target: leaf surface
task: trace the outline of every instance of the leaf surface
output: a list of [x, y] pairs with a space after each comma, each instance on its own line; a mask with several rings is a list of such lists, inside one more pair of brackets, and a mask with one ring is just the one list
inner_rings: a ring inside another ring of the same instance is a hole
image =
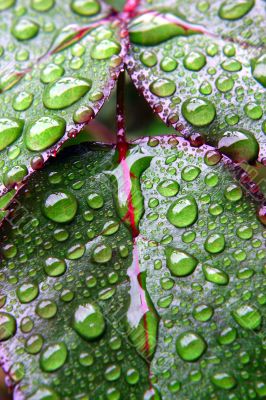
[[[24, 3], [4, 10], [0, 13], [3, 45], [2, 50], [0, 79], [1, 93], [0, 138], [1, 160], [1, 183], [0, 187], [2, 194], [14, 186], [18, 188], [23, 180], [35, 170], [40, 168], [51, 155], [55, 155], [63, 142], [79, 133], [83, 126], [95, 116], [109, 95], [121, 68], [124, 49], [120, 39], [121, 24], [112, 14], [112, 9], [106, 3], [95, 1], [86, 2], [78, 1], [57, 2], [51, 1], [34, 1], [27, 8]], [[46, 10], [40, 8], [47, 8], [50, 3], [50, 8]]]
[[[262, 288], [265, 283], [265, 230], [256, 217], [256, 199], [251, 198], [232, 176], [231, 170], [236, 168], [230, 161], [209, 147], [191, 148], [185, 140], [172, 137], [142, 141], [130, 148], [127, 157], [118, 164], [113, 150], [85, 149], [78, 158], [72, 148], [64, 159], [50, 165], [29, 180], [29, 186], [17, 199], [17, 203], [5, 223], [3, 232], [1, 279], [3, 288], [2, 305], [0, 316], [2, 363], [15, 387], [15, 399], [111, 399], [116, 398], [149, 399], [186, 399], [192, 394], [200, 399], [246, 398], [251, 394], [262, 399], [266, 392], [262, 374], [265, 296]], [[92, 307], [96, 310], [90, 326], [84, 322]]]
[[[157, 114], [168, 124], [172, 126], [195, 145], [200, 145], [203, 141], [216, 147], [238, 163], [243, 161], [251, 163], [255, 160], [264, 158], [266, 153], [265, 126], [265, 34], [264, 26], [265, 2], [259, 1], [231, 1], [197, 2], [193, 0], [185, 2], [181, 1], [159, 2], [141, 2], [140, 13], [129, 23], [129, 33], [131, 41], [131, 51], [127, 59], [128, 71], [136, 86]], [[230, 15], [222, 18], [221, 9], [225, 9], [235, 17], [229, 20]], [[243, 8], [248, 9], [247, 3], [251, 5], [249, 11], [243, 15]]]

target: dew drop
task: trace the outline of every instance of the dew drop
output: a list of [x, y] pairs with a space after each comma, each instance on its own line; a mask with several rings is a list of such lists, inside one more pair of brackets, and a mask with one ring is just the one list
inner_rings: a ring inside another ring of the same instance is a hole
[[64, 73], [64, 69], [62, 66], [52, 63], [50, 63], [43, 68], [40, 75], [40, 78], [43, 83], [51, 83], [59, 79]]
[[66, 345], [62, 342], [58, 343], [52, 344], [46, 347], [41, 354], [40, 361], [40, 365], [43, 371], [48, 372], [52, 372], [57, 370], [62, 367], [65, 363], [67, 358], [68, 352]]
[[262, 54], [258, 59], [254, 60], [251, 62], [252, 70], [253, 77], [264, 87], [266, 87], [266, 54]]
[[83, 78], [63, 77], [54, 82], [50, 83], [44, 90], [43, 97], [43, 102], [46, 108], [55, 110], [62, 109], [66, 108], [75, 103], [81, 98], [90, 90], [91, 86], [91, 81]]
[[66, 263], [63, 259], [53, 258], [55, 257], [50, 257], [45, 260], [45, 264], [44, 269], [47, 275], [52, 277], [56, 277], [61, 275], [65, 273], [66, 269]]
[[16, 0], [1, 0], [0, 3], [0, 11], [6, 10], [7, 9], [11, 7], [15, 4]]
[[167, 212], [167, 218], [169, 222], [178, 228], [183, 228], [191, 225], [197, 220], [198, 216], [198, 207], [194, 197], [190, 196], [186, 196], [179, 199], [172, 203]]
[[16, 328], [17, 327], [15, 318], [10, 314], [4, 312], [0, 312], [0, 341], [4, 341], [9, 339], [16, 334]]
[[28, 149], [32, 151], [41, 151], [46, 149], [50, 147], [55, 143], [63, 136], [65, 132], [66, 124], [65, 120], [60, 117], [55, 116], [51, 117], [42, 117], [30, 123], [25, 133], [25, 143]]
[[176, 90], [176, 85], [172, 80], [165, 78], [159, 78], [150, 84], [150, 91], [155, 95], [159, 97], [168, 97], [174, 94]]
[[189, 275], [194, 271], [197, 266], [198, 262], [196, 258], [189, 254], [181, 250], [169, 247], [165, 249], [167, 267], [171, 271], [172, 275], [176, 276], [181, 277]]
[[204, 247], [206, 251], [212, 254], [216, 254], [221, 252], [224, 250], [225, 246], [225, 239], [223, 234], [220, 234], [217, 233], [209, 235], [205, 242]]
[[21, 134], [23, 129], [24, 123], [24, 121], [19, 119], [11, 118], [0, 118], [0, 151], [5, 149], [8, 146], [14, 142]]
[[222, 62], [221, 66], [225, 71], [232, 72], [236, 72], [241, 70], [242, 68], [242, 64], [237, 60], [233, 58], [232, 59], [228, 59]]
[[204, 322], [209, 321], [212, 317], [214, 312], [212, 307], [204, 304], [200, 304], [202, 305], [197, 305], [193, 310], [192, 314], [195, 320], [196, 319], [197, 321]]
[[252, 329], [252, 330], [256, 329], [260, 327], [262, 321], [262, 317], [259, 311], [255, 307], [251, 305], [246, 304], [239, 307], [235, 310], [232, 313], [233, 316], [235, 320], [242, 328], [247, 329]]
[[237, 383], [233, 375], [223, 372], [217, 372], [211, 376], [211, 380], [213, 384], [217, 387], [221, 389], [229, 390], [236, 386]]
[[57, 307], [56, 303], [50, 300], [43, 300], [37, 305], [36, 309], [36, 313], [42, 318], [47, 319], [53, 318], [56, 315], [57, 311]]
[[160, 194], [165, 197], [172, 197], [176, 195], [179, 191], [179, 183], [173, 180], [164, 180], [158, 184], [157, 189]]
[[47, 386], [42, 386], [38, 388], [37, 391], [27, 398], [27, 400], [60, 400], [60, 396], [51, 388], [50, 388]]
[[73, 326], [77, 333], [82, 337], [87, 340], [93, 340], [97, 338], [102, 335], [105, 329], [105, 321], [103, 315], [100, 310], [100, 309], [97, 305], [86, 303], [86, 304], [78, 306], [74, 313]]
[[54, 192], [48, 195], [44, 201], [43, 207], [43, 211], [46, 217], [55, 222], [62, 223], [70, 222], [75, 216], [77, 211], [78, 205], [76, 198], [69, 192], [61, 190], [61, 191]]
[[31, 0], [31, 7], [36, 11], [41, 12], [45, 12], [49, 10], [54, 6], [55, 2], [55, 0]]
[[217, 268], [212, 267], [207, 265], [205, 265], [202, 267], [206, 280], [212, 283], [214, 283], [218, 285], [227, 285], [229, 281], [229, 276], [223, 271]]
[[21, 92], [17, 94], [14, 99], [12, 105], [15, 111], [24, 111], [28, 109], [31, 105], [33, 101], [34, 95], [28, 92]]
[[214, 119], [216, 115], [216, 110], [214, 105], [209, 101], [203, 98], [199, 97], [194, 97], [186, 100], [182, 105], [182, 113], [185, 119], [190, 123], [195, 126], [200, 127], [209, 125]]
[[27, 340], [25, 346], [25, 350], [30, 354], [37, 354], [41, 351], [44, 341], [43, 337], [41, 335], [37, 334], [30, 336]]
[[194, 71], [198, 71], [202, 69], [206, 64], [206, 57], [202, 53], [195, 51], [193, 51], [188, 54], [185, 57], [183, 62], [186, 69]]
[[101, 41], [101, 42], [94, 45], [91, 50], [91, 57], [94, 59], [101, 60], [108, 59], [115, 55], [119, 54], [121, 50], [121, 48], [120, 44], [112, 40], [106, 39], [105, 39]]
[[222, 137], [219, 141], [217, 146], [220, 151], [229, 157], [235, 162], [239, 163], [245, 161], [250, 162], [254, 161], [258, 158], [259, 150], [259, 145], [253, 134], [243, 129], [236, 130], [228, 130], [223, 133]]
[[3, 174], [3, 182], [6, 187], [11, 187], [23, 181], [23, 179], [27, 176], [28, 172], [27, 167], [24, 165], [20, 165], [12, 167], [10, 170], [9, 170]]
[[25, 283], [20, 286], [19, 287], [16, 292], [19, 300], [22, 303], [28, 303], [32, 301], [38, 296], [39, 292], [39, 288], [37, 283]]
[[255, 0], [225, 0], [221, 5], [219, 9], [219, 14], [220, 18], [228, 20], [236, 20], [241, 18], [249, 12], [253, 7], [255, 3]]
[[192, 362], [198, 360], [203, 354], [206, 350], [207, 349], [207, 345], [205, 341], [202, 337], [202, 336], [194, 332], [190, 331], [186, 332], [184, 332], [177, 337], [176, 344], [176, 350], [181, 359], [185, 361]]
[[228, 345], [234, 342], [237, 337], [237, 331], [235, 328], [228, 326], [222, 330], [218, 338], [218, 340], [221, 345]]
[[104, 264], [110, 261], [112, 257], [112, 249], [110, 246], [103, 244], [99, 245], [93, 250], [93, 252], [92, 257], [93, 261], [99, 264]]
[[91, 16], [95, 15], [100, 12], [101, 7], [100, 6], [99, 2], [96, 0], [72, 0], [71, 5], [71, 9], [76, 13], [83, 16]]
[[29, 19], [24, 18], [15, 22], [11, 30], [12, 33], [15, 38], [21, 41], [28, 40], [33, 38], [38, 34], [39, 30], [39, 25], [33, 21]]

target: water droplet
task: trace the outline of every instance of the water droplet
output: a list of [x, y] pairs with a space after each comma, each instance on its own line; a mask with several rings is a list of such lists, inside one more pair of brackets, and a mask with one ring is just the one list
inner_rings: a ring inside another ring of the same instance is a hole
[[31, 6], [35, 11], [44, 12], [45, 12], [49, 10], [54, 6], [55, 2], [55, 0], [31, 0]]
[[97, 263], [102, 264], [106, 263], [110, 261], [112, 257], [112, 249], [111, 247], [107, 245], [101, 244], [102, 245], [98, 245], [93, 251], [93, 256], [92, 254], [93, 261]]
[[50, 388], [47, 386], [41, 386], [41, 387], [37, 389], [38, 390], [26, 399], [28, 400], [60, 400], [60, 396], [51, 388]]
[[233, 58], [232, 59], [228, 59], [224, 61], [223, 61], [221, 65], [224, 70], [231, 72], [236, 72], [241, 70], [242, 68], [242, 64], [237, 60]]
[[217, 88], [220, 92], [225, 93], [231, 91], [234, 85], [234, 80], [230, 77], [223, 75], [222, 75], [216, 79], [215, 83]]
[[209, 125], [214, 119], [216, 115], [216, 110], [214, 105], [209, 101], [203, 98], [198, 97], [194, 97], [186, 100], [182, 105], [182, 113], [184, 117], [187, 121], [193, 125], [198, 127], [205, 126]]
[[247, 329], [252, 329], [252, 330], [256, 329], [260, 327], [262, 321], [262, 317], [259, 311], [254, 306], [246, 304], [244, 304], [232, 312], [232, 314], [235, 320], [242, 328]]
[[81, 123], [88, 122], [93, 118], [95, 114], [93, 109], [91, 107], [87, 106], [81, 106], [74, 112], [73, 117], [73, 121], [76, 123]]
[[112, 40], [107, 39], [103, 39], [100, 43], [95, 44], [92, 48], [91, 53], [91, 57], [94, 59], [101, 60], [108, 59], [115, 55], [119, 54], [121, 50], [121, 48], [120, 44]]
[[212, 267], [207, 265], [205, 265], [202, 267], [206, 280], [212, 283], [214, 283], [218, 285], [227, 285], [229, 281], [229, 276], [223, 271], [217, 268]]
[[193, 196], [186, 196], [179, 199], [172, 203], [167, 212], [167, 218], [169, 222], [178, 228], [186, 227], [191, 225], [197, 220], [198, 214], [198, 209], [197, 204]]
[[228, 130], [224, 132], [222, 137], [219, 141], [217, 146], [220, 151], [229, 157], [235, 162], [239, 163], [245, 161], [251, 162], [257, 160], [259, 152], [259, 145], [253, 134], [243, 129], [239, 129], [237, 130]]
[[3, 182], [6, 187], [11, 187], [23, 181], [23, 179], [27, 176], [28, 172], [27, 167], [24, 165], [20, 165], [12, 167], [10, 170], [9, 170], [3, 174]]
[[200, 304], [202, 305], [197, 305], [193, 310], [193, 316], [196, 320], [201, 322], [205, 322], [211, 319], [213, 315], [214, 312], [212, 307], [204, 304]]
[[243, 197], [243, 193], [241, 187], [235, 184], [230, 184], [225, 190], [225, 196], [229, 201], [234, 202], [238, 201]]
[[46, 347], [41, 354], [40, 359], [40, 365], [43, 371], [48, 372], [52, 372], [57, 370], [62, 367], [65, 363], [67, 358], [68, 352], [66, 345], [62, 342], [58, 343], [52, 344]]
[[252, 70], [253, 77], [264, 87], [266, 87], [266, 54], [262, 54], [258, 59], [254, 60], [251, 62]]
[[48, 319], [52, 318], [56, 315], [57, 311], [57, 307], [56, 303], [50, 300], [43, 300], [37, 305], [36, 310], [36, 312], [41, 318]]
[[191, 362], [198, 360], [203, 354], [206, 350], [207, 349], [207, 345], [204, 339], [198, 334], [194, 332], [190, 331], [186, 332], [184, 332], [177, 337], [176, 344], [176, 350], [178, 354], [183, 360]]
[[25, 133], [25, 143], [28, 149], [34, 151], [41, 151], [51, 146], [55, 143], [64, 135], [65, 131], [66, 123], [64, 119], [60, 117], [55, 116], [51, 117], [42, 117], [34, 121], [29, 124]]
[[13, 6], [14, 5], [16, 0], [1, 0], [0, 3], [0, 11], [6, 10], [7, 9]]
[[41, 335], [37, 334], [30, 336], [27, 340], [25, 346], [25, 350], [30, 354], [37, 354], [41, 351], [44, 341], [43, 337]]
[[229, 57], [233, 57], [236, 53], [235, 47], [234, 45], [229, 43], [230, 44], [226, 44], [223, 48], [223, 52], [225, 56]]
[[212, 93], [212, 88], [211, 84], [207, 81], [203, 81], [201, 85], [200, 86], [199, 90], [201, 94], [206, 95], [208, 95]]
[[165, 78], [159, 78], [150, 84], [150, 91], [155, 95], [159, 97], [168, 97], [174, 94], [176, 90], [176, 86], [174, 82], [172, 80]]
[[161, 62], [160, 64], [160, 68], [165, 72], [170, 72], [174, 71], [177, 67], [177, 62], [174, 58], [170, 57], [164, 57]]
[[38, 296], [39, 292], [39, 288], [37, 283], [24, 283], [18, 288], [16, 292], [19, 300], [22, 303], [28, 303], [32, 301]]
[[106, 222], [103, 227], [102, 232], [102, 233], [104, 236], [108, 236], [112, 235], [118, 231], [119, 230], [120, 224], [119, 222], [114, 220], [109, 220], [111, 221]]
[[75, 260], [80, 258], [84, 255], [86, 247], [82, 244], [78, 243], [72, 246], [68, 249], [66, 254], [66, 258], [70, 260]]
[[96, 193], [93, 193], [88, 195], [87, 200], [88, 205], [93, 209], [99, 209], [104, 205], [104, 201], [103, 197], [100, 194]]
[[221, 389], [229, 390], [236, 386], [237, 383], [233, 375], [223, 372], [217, 372], [211, 376], [211, 380], [213, 384], [217, 387]]
[[24, 123], [24, 121], [19, 119], [11, 118], [0, 118], [0, 151], [5, 149], [8, 146], [14, 142], [21, 134], [23, 129]]
[[253, 7], [255, 3], [255, 0], [225, 0], [221, 5], [219, 9], [219, 14], [220, 18], [228, 20], [236, 20], [241, 18], [249, 12]]
[[55, 81], [61, 77], [64, 73], [64, 68], [61, 66], [56, 64], [50, 63], [43, 68], [40, 75], [40, 78], [43, 83], [51, 83]]
[[23, 364], [19, 362], [13, 363], [9, 370], [9, 375], [13, 382], [19, 382], [24, 378], [25, 374], [25, 368]]
[[63, 259], [53, 258], [55, 257], [50, 257], [45, 260], [45, 266], [44, 268], [47, 275], [52, 277], [56, 277], [61, 275], [65, 273], [66, 269], [66, 263]]
[[179, 191], [179, 186], [178, 182], [171, 180], [164, 180], [158, 184], [157, 189], [160, 194], [165, 197], [172, 197], [176, 195]]
[[54, 221], [59, 223], [63, 223], [70, 222], [75, 216], [77, 211], [78, 205], [76, 198], [69, 192], [61, 190], [62, 191], [55, 192], [48, 195], [45, 200], [43, 206], [43, 211], [46, 217]]
[[188, 182], [194, 181], [199, 175], [201, 171], [200, 168], [197, 167], [192, 165], [187, 165], [189, 166], [184, 167], [182, 171], [181, 170], [181, 175], [182, 179]]
[[31, 39], [35, 37], [38, 34], [39, 30], [39, 25], [33, 21], [29, 19], [24, 18], [15, 22], [11, 30], [12, 33], [15, 38], [22, 41]]
[[90, 90], [91, 86], [91, 81], [83, 78], [63, 77], [54, 82], [50, 83], [44, 90], [43, 97], [43, 102], [46, 108], [58, 110], [59, 109], [63, 109], [77, 102], [81, 98]]
[[244, 110], [247, 116], [252, 119], [255, 120], [257, 120], [261, 118], [263, 114], [263, 111], [261, 106], [255, 103], [249, 103], [244, 106]]
[[111, 382], [114, 381], [115, 381], [120, 378], [121, 374], [121, 368], [120, 366], [116, 364], [111, 364], [113, 365], [108, 366], [105, 371], [104, 374], [106, 380]]
[[139, 372], [134, 368], [131, 368], [127, 370], [126, 375], [126, 380], [130, 385], [134, 385], [138, 383], [140, 376]]
[[201, 33], [201, 29], [195, 25], [190, 24], [176, 17], [171, 14], [160, 14], [152, 12], [148, 12], [144, 14], [139, 16], [132, 20], [129, 26], [130, 39], [132, 43], [143, 45], [152, 46], [157, 45], [176, 36], [188, 36]]
[[16, 321], [14, 317], [10, 314], [4, 312], [0, 312], [0, 341], [4, 341], [9, 339], [16, 334]]
[[206, 240], [204, 246], [205, 250], [212, 254], [216, 254], [221, 252], [224, 250], [225, 246], [225, 239], [223, 234], [219, 234], [217, 233], [215, 234], [211, 234]]
[[197, 71], [201, 70], [205, 65], [206, 64], [206, 60], [205, 56], [201, 52], [193, 51], [191, 52], [185, 56], [183, 63], [184, 63], [185, 68], [189, 69], [187, 70]]
[[194, 271], [197, 266], [198, 262], [196, 258], [189, 254], [181, 250], [169, 247], [165, 249], [166, 259], [167, 266], [168, 268], [174, 276], [178, 276], [180, 277], [189, 275]]
[[140, 58], [141, 62], [146, 66], [148, 67], [152, 67], [156, 65], [157, 63], [157, 57], [155, 53], [150, 51], [145, 51], [141, 53]]
[[76, 310], [74, 316], [73, 326], [77, 333], [81, 336], [87, 340], [93, 340], [101, 336], [105, 329], [105, 321], [103, 315], [100, 310], [99, 306], [92, 304], [88, 303], [83, 305], [79, 305]]
[[12, 105], [15, 111], [24, 111], [28, 109], [31, 105], [34, 97], [33, 94], [26, 92], [19, 92], [14, 98]]
[[101, 7], [100, 6], [99, 2], [96, 0], [72, 0], [71, 5], [71, 9], [76, 13], [83, 16], [91, 16], [95, 15], [100, 12]]
[[237, 330], [234, 328], [229, 326], [225, 328], [221, 331], [221, 332], [218, 338], [219, 343], [222, 345], [226, 345], [230, 344], [234, 342], [237, 336]]

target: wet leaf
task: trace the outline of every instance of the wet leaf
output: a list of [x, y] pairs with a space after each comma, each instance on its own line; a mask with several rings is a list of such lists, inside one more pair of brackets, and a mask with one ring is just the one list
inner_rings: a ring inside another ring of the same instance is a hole
[[248, 396], [263, 397], [263, 348], [265, 295], [262, 288], [265, 283], [265, 230], [256, 216], [257, 199], [250, 196], [234, 177], [242, 171], [209, 147], [191, 148], [185, 140], [172, 137], [141, 141], [130, 148], [127, 157], [121, 160], [118, 174], [117, 158], [113, 150], [83, 147], [83, 154], [76, 154], [73, 148], [36, 175], [30, 178], [28, 187], [19, 196], [3, 227], [1, 280], [3, 297], [0, 313], [2, 363], [15, 387], [15, 397], [24, 392], [26, 399], [45, 399], [49, 394], [52, 399], [108, 398], [163, 399], [196, 397], [200, 399]]
[[172, 126], [195, 145], [200, 145], [203, 141], [216, 147], [238, 164], [243, 161], [251, 163], [258, 159], [262, 159], [266, 156], [265, 125], [265, 33], [264, 26], [265, 2], [244, 0], [236, 1], [185, 1], [174, 0], [169, 2], [159, 1], [142, 1], [139, 9], [142, 13], [134, 18], [129, 25], [129, 33], [131, 41], [131, 51], [127, 59], [128, 70], [136, 86], [154, 110], [167, 124]]
[[120, 23], [113, 15], [111, 7], [97, 0], [84, 1], [78, 0], [63, 2], [33, 0], [30, 6], [15, 6], [15, 2], [3, 2], [1, 14], [1, 66], [0, 71], [1, 105], [0, 128], [1, 170], [1, 190], [2, 194], [14, 186], [18, 188], [23, 180], [36, 169], [40, 169], [48, 158], [55, 155], [63, 142], [79, 133], [83, 126], [95, 116], [109, 95], [121, 68], [123, 51], [120, 41]]

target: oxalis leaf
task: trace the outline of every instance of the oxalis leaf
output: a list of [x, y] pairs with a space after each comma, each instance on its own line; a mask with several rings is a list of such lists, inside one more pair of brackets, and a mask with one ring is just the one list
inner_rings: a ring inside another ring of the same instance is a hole
[[171, 125], [195, 145], [200, 145], [202, 140], [214, 146], [238, 163], [243, 161], [252, 163], [256, 160], [265, 158], [266, 152], [265, 91], [266, 79], [264, 18], [265, 14], [265, 2], [260, 0], [218, 1], [184, 1], [174, 0], [169, 2], [161, 1], [142, 1], [139, 10], [141, 14], [136, 16], [129, 24], [129, 32], [132, 45], [127, 61], [128, 70], [136, 86], [153, 108], [167, 124]]
[[265, 384], [263, 380], [263, 347], [265, 295], [262, 288], [265, 281], [265, 229], [256, 217], [256, 200], [247, 195], [232, 176], [231, 170], [236, 168], [231, 162], [209, 147], [191, 148], [185, 140], [172, 137], [142, 141], [129, 149], [127, 156], [118, 164], [113, 150], [85, 151], [82, 156], [66, 156], [56, 164], [52, 163], [29, 180], [28, 188], [18, 196], [16, 205], [3, 226], [1, 281], [3, 286], [0, 316], [1, 362], [15, 388], [14, 399], [155, 399], [194, 398], [229, 399], [261, 398], [265, 396]]
[[1, 99], [0, 131], [1, 173], [0, 189], [2, 194], [13, 188], [17, 189], [25, 178], [35, 170], [41, 168], [50, 155], [55, 155], [63, 142], [79, 133], [83, 126], [93, 118], [108, 97], [123, 64], [122, 60], [124, 52], [123, 45], [120, 41], [121, 24], [118, 19], [114, 18], [110, 6], [97, 0], [87, 1], [74, 0], [65, 2], [56, 2], [52, 0], [33, 0], [30, 6], [23, 3], [19, 5], [12, 1], [2, 1], [0, 6], [1, 10], [1, 68], [0, 77]]

